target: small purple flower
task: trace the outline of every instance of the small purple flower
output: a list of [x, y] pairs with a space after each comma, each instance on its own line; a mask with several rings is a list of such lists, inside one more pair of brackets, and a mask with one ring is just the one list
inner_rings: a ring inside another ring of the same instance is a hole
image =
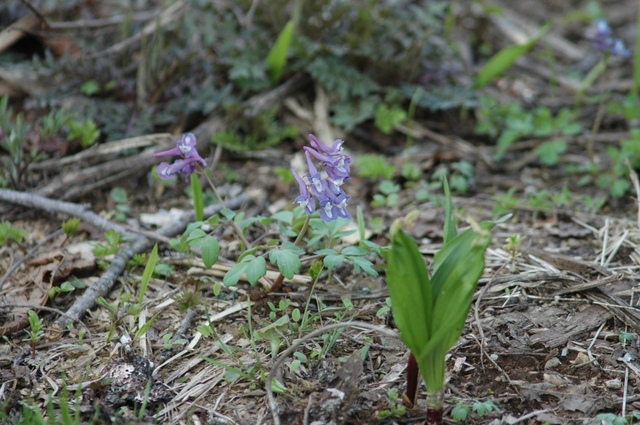
[[185, 133], [177, 143], [175, 148], [165, 151], [159, 152], [153, 155], [154, 157], [171, 156], [177, 156], [181, 159], [176, 159], [172, 165], [165, 162], [160, 163], [157, 168], [158, 175], [162, 179], [172, 179], [176, 174], [180, 174], [187, 182], [189, 177], [196, 170], [197, 162], [203, 166], [207, 165], [205, 160], [199, 154], [196, 147], [197, 143], [194, 133]]
[[[300, 204], [308, 214], [312, 214], [316, 208], [316, 199], [321, 220], [331, 221], [341, 217], [349, 219], [350, 215], [346, 208], [350, 197], [346, 195], [341, 187], [345, 181], [350, 179], [350, 170], [349, 165], [352, 159], [347, 155], [342, 153], [342, 145], [344, 141], [339, 139], [335, 141], [331, 147], [322, 144], [314, 135], [310, 135], [310, 141], [311, 147], [304, 147], [308, 167], [307, 182], [299, 176], [295, 169], [292, 169], [294, 177], [298, 183], [300, 194], [294, 202]], [[314, 159], [322, 163], [325, 172], [320, 172], [315, 164]]]
[[306, 182], [300, 177], [294, 168], [292, 168], [292, 172], [297, 182], [298, 182], [300, 195], [294, 201], [294, 203], [298, 203], [308, 214], [312, 214], [315, 211], [316, 203], [315, 199], [310, 195]]
[[595, 22], [594, 27], [593, 35], [589, 37], [589, 38], [597, 49], [606, 54], [612, 54], [610, 55], [625, 57], [630, 55], [630, 51], [624, 46], [624, 42], [620, 39], [612, 37], [612, 31], [605, 19], [600, 19]]

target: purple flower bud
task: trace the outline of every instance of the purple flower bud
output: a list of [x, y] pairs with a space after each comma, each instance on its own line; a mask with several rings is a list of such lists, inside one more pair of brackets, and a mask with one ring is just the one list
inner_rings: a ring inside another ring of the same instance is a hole
[[331, 147], [328, 147], [322, 143], [312, 134], [310, 134], [310, 143], [313, 148], [328, 155], [339, 155], [342, 151], [342, 145], [344, 142], [343, 140], [339, 139], [336, 140]]

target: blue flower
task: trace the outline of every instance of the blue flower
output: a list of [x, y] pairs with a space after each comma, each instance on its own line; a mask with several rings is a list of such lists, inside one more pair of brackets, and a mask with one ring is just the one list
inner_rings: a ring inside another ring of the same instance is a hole
[[177, 156], [181, 158], [175, 160], [173, 164], [165, 162], [160, 163], [157, 168], [158, 175], [162, 179], [172, 179], [176, 174], [180, 174], [187, 182], [189, 177], [196, 170], [198, 162], [203, 166], [207, 165], [205, 160], [199, 154], [196, 147], [197, 143], [194, 133], [185, 133], [177, 143], [176, 147], [166, 151], [159, 152], [153, 155], [154, 157], [169, 156]]
[[[308, 214], [312, 214], [316, 208], [316, 200], [321, 220], [331, 221], [341, 217], [349, 219], [350, 215], [347, 209], [347, 201], [351, 198], [345, 194], [342, 188], [343, 183], [350, 178], [350, 168], [351, 158], [347, 155], [342, 153], [342, 145], [344, 141], [339, 139], [335, 141], [331, 147], [322, 144], [314, 135], [310, 135], [310, 147], [304, 147], [308, 170], [307, 181], [300, 177], [294, 168], [292, 170], [294, 177], [298, 183], [300, 194], [294, 202], [300, 204]], [[313, 159], [320, 162], [324, 167], [324, 172], [320, 172]]]

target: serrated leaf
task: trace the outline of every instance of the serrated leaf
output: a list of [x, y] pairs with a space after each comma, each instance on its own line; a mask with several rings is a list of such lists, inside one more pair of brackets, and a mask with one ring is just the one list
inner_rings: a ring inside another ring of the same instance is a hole
[[[284, 249], [275, 249], [269, 252], [269, 259], [272, 264], [276, 265], [282, 274], [288, 279], [292, 279], [296, 273], [300, 270], [301, 264], [299, 256], [291, 251]], [[299, 251], [303, 252], [298, 248]]]
[[343, 262], [345, 258], [343, 255], [334, 254], [330, 254], [326, 256], [325, 256], [323, 260], [324, 265], [330, 270], [332, 270], [338, 265]]

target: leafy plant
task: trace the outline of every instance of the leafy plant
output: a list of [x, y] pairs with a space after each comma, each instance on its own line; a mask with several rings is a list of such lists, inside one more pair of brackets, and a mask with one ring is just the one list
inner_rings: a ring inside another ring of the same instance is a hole
[[416, 362], [427, 385], [427, 408], [441, 418], [443, 406], [443, 388], [445, 377], [445, 356], [461, 335], [477, 283], [484, 270], [484, 255], [490, 241], [490, 231], [494, 224], [489, 222], [476, 223], [471, 220], [471, 228], [459, 234], [456, 229], [448, 186], [445, 181], [446, 213], [444, 232], [444, 246], [435, 254], [432, 273], [428, 272], [423, 259], [414, 240], [401, 228], [413, 220], [411, 216], [395, 222], [391, 230], [392, 245], [387, 254], [388, 267], [387, 282], [392, 303], [392, 310], [403, 341], [412, 352], [409, 369], [417, 375], [408, 378], [408, 398], [414, 403], [418, 371], [410, 364]]
[[28, 317], [30, 329], [25, 331], [29, 337], [23, 340], [30, 342], [32, 357], [35, 358], [36, 352], [36, 346], [39, 341], [45, 336], [44, 327], [44, 322], [42, 318], [39, 318], [38, 314], [32, 310], [28, 310]]
[[7, 221], [3, 221], [0, 225], [0, 245], [6, 244], [8, 240], [13, 240], [19, 244], [21, 243], [24, 238], [28, 233], [25, 229], [15, 226], [11, 223]]

